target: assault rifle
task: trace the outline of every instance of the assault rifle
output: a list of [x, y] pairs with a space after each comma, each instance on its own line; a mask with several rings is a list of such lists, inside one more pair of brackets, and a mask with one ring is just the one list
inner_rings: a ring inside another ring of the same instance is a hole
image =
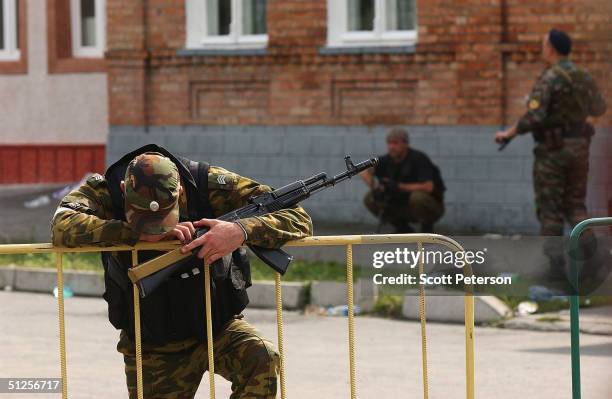
[[[354, 176], [363, 171], [376, 165], [378, 161], [375, 157], [354, 165], [349, 156], [345, 156], [345, 161], [347, 170], [329, 179], [325, 173], [317, 174], [305, 180], [299, 180], [270, 192], [249, 199], [248, 204], [219, 217], [218, 220], [230, 222], [249, 217], [260, 216], [283, 209], [291, 208], [316, 193]], [[141, 297], [144, 297], [152, 292], [171, 276], [181, 272], [185, 265], [193, 264], [193, 259], [202, 247], [198, 247], [189, 253], [183, 254], [179, 248], [143, 263], [130, 269], [127, 274], [132, 282], [139, 285]], [[265, 263], [281, 274], [285, 273], [293, 257], [280, 249], [270, 249], [249, 245], [249, 249]], [[214, 274], [223, 275], [227, 270], [227, 259], [220, 259], [212, 264]], [[209, 229], [205, 227], [196, 229], [196, 237], [200, 237]]]

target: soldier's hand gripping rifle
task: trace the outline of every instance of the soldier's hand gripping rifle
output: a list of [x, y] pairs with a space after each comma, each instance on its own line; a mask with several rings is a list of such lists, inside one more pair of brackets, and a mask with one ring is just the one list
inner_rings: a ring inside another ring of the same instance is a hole
[[[221, 216], [217, 219], [230, 222], [250, 217], [263, 215], [283, 209], [291, 208], [316, 193], [352, 177], [365, 170], [374, 166], [378, 162], [375, 157], [354, 165], [348, 155], [345, 159], [347, 170], [329, 179], [325, 173], [317, 174], [305, 180], [299, 180], [270, 192], [249, 199], [248, 204], [240, 208]], [[141, 297], [145, 297], [170, 277], [180, 272], [185, 265], [192, 264], [191, 262], [202, 247], [198, 247], [189, 253], [183, 254], [179, 248], [130, 269], [127, 274], [132, 282], [139, 285]], [[249, 245], [254, 254], [276, 271], [283, 275], [293, 257], [280, 249], [270, 249]], [[212, 263], [213, 273], [224, 274], [225, 267], [223, 258]], [[196, 237], [200, 237], [207, 232], [208, 228], [203, 227], [196, 230]]]
[[498, 151], [503, 151], [508, 144], [514, 139], [512, 138], [503, 138], [498, 148]]

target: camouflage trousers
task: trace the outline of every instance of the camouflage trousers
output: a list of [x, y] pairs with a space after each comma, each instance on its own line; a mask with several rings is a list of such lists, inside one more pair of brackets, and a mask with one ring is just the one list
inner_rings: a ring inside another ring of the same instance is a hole
[[534, 150], [535, 157], [533, 171], [533, 179], [537, 216], [541, 226], [541, 236], [563, 236], [565, 220], [572, 226], [587, 218], [587, 211], [585, 202], [589, 164], [589, 141], [581, 138], [564, 139], [564, 147], [554, 151], [547, 150], [543, 144], [538, 144]]
[[[246, 321], [237, 318], [229, 322], [214, 340], [215, 373], [230, 381], [232, 392], [230, 399], [262, 399], [275, 398], [277, 390], [277, 375], [279, 371], [280, 359], [271, 342], [261, 337], [260, 333]], [[183, 341], [172, 342], [162, 346], [154, 346], [143, 344], [143, 382], [145, 399], [190, 399], [194, 397], [204, 373], [208, 370], [207, 346], [193, 339]], [[126, 379], [130, 399], [137, 398], [136, 383], [135, 345], [123, 330], [116, 350], [124, 355]]]
[[408, 223], [419, 223], [423, 225], [431, 225], [437, 221], [444, 213], [444, 205], [430, 194], [422, 191], [411, 192], [408, 200], [404, 203], [389, 203], [383, 211], [385, 204], [375, 200], [373, 193], [369, 191], [364, 198], [364, 204], [369, 211], [376, 217], [380, 217], [382, 212], [384, 221], [394, 226], [398, 232], [404, 232]]

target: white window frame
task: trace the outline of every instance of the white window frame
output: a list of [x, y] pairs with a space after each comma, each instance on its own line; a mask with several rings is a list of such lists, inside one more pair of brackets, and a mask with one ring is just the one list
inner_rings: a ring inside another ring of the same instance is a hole
[[73, 57], [94, 58], [99, 58], [103, 57], [106, 46], [106, 13], [105, 0], [95, 0], [96, 38], [96, 46], [83, 46], [81, 34], [81, 0], [71, 0], [70, 6], [71, 24], [72, 53]]
[[19, 17], [17, 7], [18, 5], [17, 0], [0, 0], [3, 6], [3, 16], [4, 20], [3, 22], [4, 30], [3, 34], [5, 43], [4, 44], [5, 48], [0, 49], [0, 61], [15, 61], [20, 59], [20, 51], [18, 47], [19, 43], [17, 43], [18, 38], [18, 34], [17, 30], [19, 25], [17, 19]]
[[372, 31], [348, 31], [348, 0], [327, 0], [328, 22], [328, 47], [400, 46], [414, 45], [417, 41], [418, 36], [416, 22], [414, 30], [399, 30], [391, 31], [385, 29], [386, 19], [386, 0], [375, 0], [375, 15]]
[[268, 34], [248, 35], [242, 34], [242, 0], [231, 0], [231, 19], [229, 35], [221, 36], [214, 36], [208, 35], [207, 16], [207, 7], [206, 0], [186, 0], [187, 34], [187, 38], [186, 47], [190, 49], [235, 49], [266, 48], [268, 41]]

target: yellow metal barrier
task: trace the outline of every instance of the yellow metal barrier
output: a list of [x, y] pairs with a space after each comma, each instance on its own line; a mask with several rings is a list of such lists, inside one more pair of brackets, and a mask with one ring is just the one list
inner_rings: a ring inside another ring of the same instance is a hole
[[[353, 245], [392, 244], [416, 244], [418, 251], [422, 250], [424, 244], [442, 245], [454, 251], [463, 252], [462, 246], [450, 238], [433, 234], [401, 234], [397, 235], [356, 235], [311, 237], [288, 243], [288, 247], [331, 246], [346, 246], [346, 268], [348, 323], [349, 370], [351, 399], [357, 398], [356, 383], [355, 338], [353, 291], [353, 260], [352, 253]], [[118, 251], [132, 251], [133, 266], [138, 264], [138, 252], [142, 250], [158, 250], [162, 251], [174, 249], [180, 244], [176, 242], [162, 242], [160, 243], [140, 243], [135, 246], [60, 248], [54, 247], [50, 244], [32, 244], [0, 245], [0, 254], [55, 253], [57, 270], [59, 334], [60, 363], [62, 380], [62, 399], [68, 398], [68, 384], [66, 359], [63, 281], [63, 269], [62, 262], [64, 253]], [[466, 286], [464, 299], [465, 311], [466, 379], [466, 399], [474, 399], [474, 304], [472, 286]], [[277, 319], [278, 349], [280, 356], [280, 391], [282, 399], [286, 399], [285, 364], [283, 335], [281, 277], [278, 273], [275, 279], [275, 290]], [[208, 343], [210, 398], [215, 399], [214, 362], [214, 352], [212, 334], [210, 284], [210, 272], [208, 267], [204, 267], [205, 287], [205, 297]], [[134, 285], [135, 339], [135, 349], [137, 372], [137, 384], [138, 398], [143, 399], [142, 353], [140, 323], [140, 298], [137, 285]], [[421, 330], [422, 348], [423, 398], [428, 399], [428, 371], [426, 337], [426, 324], [425, 291], [423, 286], [419, 286], [419, 310]], [[423, 256], [419, 258], [419, 274], [424, 272]], [[470, 265], [463, 268], [464, 274], [468, 276], [472, 274]]]

